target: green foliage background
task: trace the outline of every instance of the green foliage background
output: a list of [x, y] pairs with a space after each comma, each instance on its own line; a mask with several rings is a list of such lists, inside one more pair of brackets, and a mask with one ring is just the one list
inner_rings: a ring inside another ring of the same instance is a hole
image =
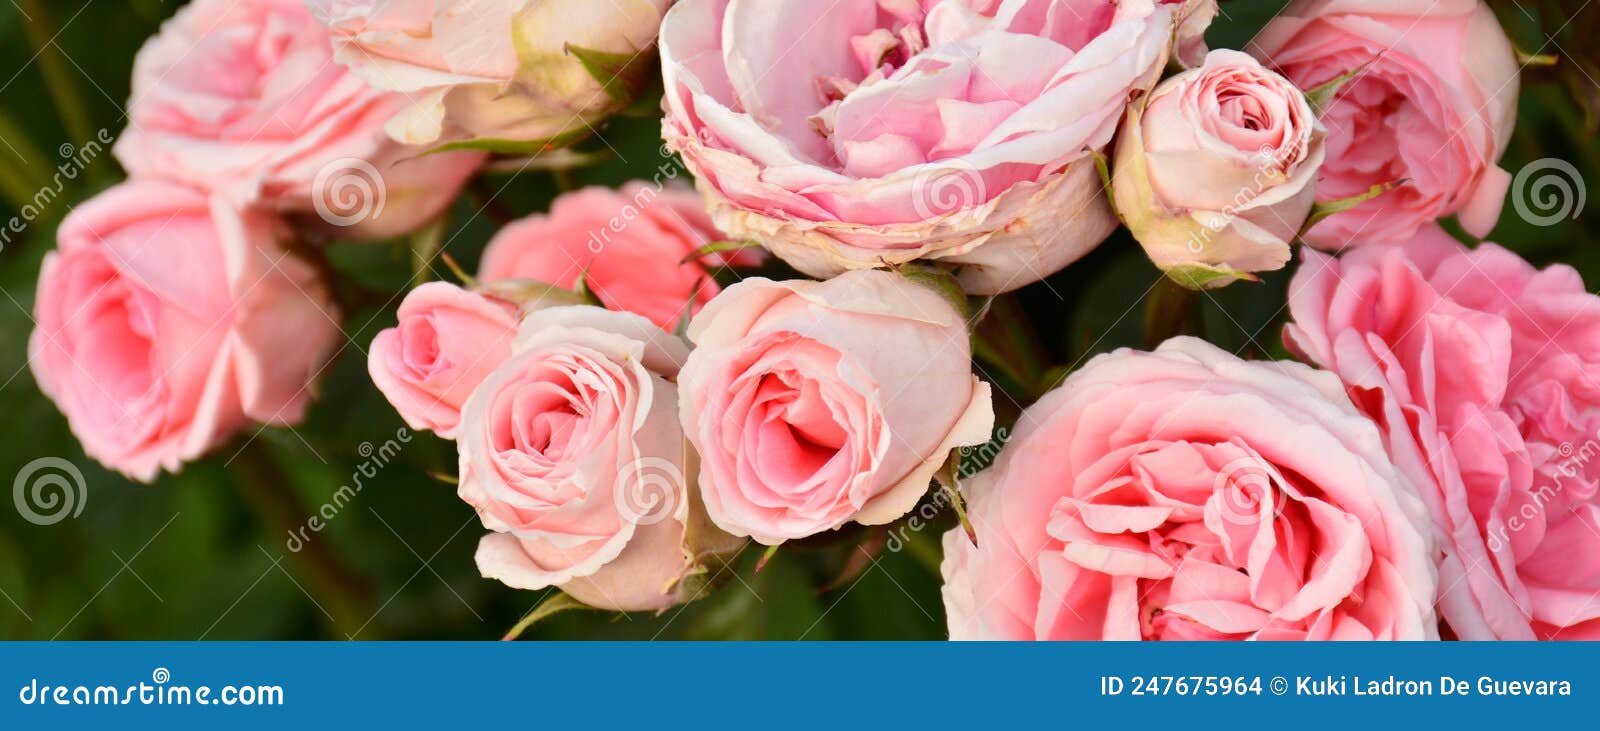
[[[0, 639], [486, 639], [499, 637], [545, 597], [479, 578], [471, 558], [481, 531], [471, 509], [429, 473], [455, 471], [452, 445], [420, 434], [383, 468], [303, 551], [288, 551], [287, 532], [356, 476], [369, 448], [395, 438], [403, 424], [366, 378], [364, 350], [376, 332], [393, 324], [394, 309], [413, 275], [406, 244], [330, 244], [327, 257], [340, 274], [349, 342], [321, 385], [322, 395], [303, 427], [248, 432], [199, 463], [150, 487], [130, 483], [88, 460], [26, 368], [26, 349], [38, 270], [62, 215], [123, 175], [107, 152], [0, 253], [0, 476], [8, 480], [33, 459], [52, 455], [77, 463], [88, 480], [87, 504], [79, 517], [44, 527], [25, 522], [9, 504], [0, 505]], [[727, 569], [723, 591], [662, 616], [567, 613], [541, 622], [526, 638], [810, 639], [936, 639], [945, 637], [937, 571], [937, 538], [953, 521], [943, 514], [920, 531], [907, 529], [875, 556], [857, 547], [870, 536], [852, 529], [784, 549], [758, 574], [752, 549]], [[20, 0], [0, 5], [0, 170], [37, 186], [51, 178], [61, 144], [83, 145], [100, 129], [120, 134], [133, 53], [179, 3], [157, 0]], [[1561, 57], [1556, 66], [1526, 70], [1518, 130], [1504, 165], [1514, 172], [1531, 160], [1555, 156], [1576, 165], [1587, 181], [1600, 180], [1593, 111], [1600, 92], [1590, 45], [1600, 28], [1592, 2], [1495, 3], [1521, 49]], [[1096, 353], [1147, 343], [1143, 309], [1158, 275], [1134, 243], [1120, 233], [1083, 261], [1019, 294], [1040, 350], [1061, 373]], [[450, 214], [447, 250], [470, 270], [501, 220], [544, 210], [563, 185], [612, 184], [653, 176], [662, 164], [655, 118], [618, 119], [586, 146], [609, 155], [562, 181], [546, 172], [486, 176], [476, 183]], [[1279, 339], [1287, 272], [1239, 285], [1199, 298], [1196, 318], [1182, 327], [1249, 357], [1283, 357]], [[1493, 238], [1542, 265], [1561, 261], [1577, 266], [1591, 285], [1600, 284], [1600, 218], [1588, 214], [1544, 229], [1522, 222], [1509, 205]], [[1284, 3], [1279, 0], [1233, 0], [1212, 30], [1213, 46], [1240, 48]], [[1026, 385], [980, 363], [1004, 389], [996, 408], [1007, 423], [1029, 399]], [[0, 224], [19, 213], [20, 197], [0, 200]]]

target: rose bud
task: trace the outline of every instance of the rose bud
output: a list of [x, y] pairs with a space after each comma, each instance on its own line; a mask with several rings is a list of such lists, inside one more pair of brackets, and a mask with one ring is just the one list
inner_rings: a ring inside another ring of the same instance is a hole
[[165, 178], [224, 193], [241, 206], [260, 200], [320, 233], [346, 238], [385, 238], [410, 232], [441, 214], [485, 158], [482, 153], [470, 151], [424, 156], [421, 149], [398, 144], [384, 134], [383, 125], [406, 104], [404, 95], [374, 89], [333, 61], [329, 35], [298, 0], [195, 0], [179, 10], [139, 52], [134, 63], [128, 127], [114, 148], [118, 160], [133, 175]]
[[1404, 184], [1317, 223], [1305, 236], [1307, 242], [1325, 250], [1365, 244], [1402, 244], [1440, 217], [1456, 215], [1464, 229], [1478, 238], [1487, 235], [1499, 218], [1512, 177], [1497, 165], [1515, 126], [1519, 84], [1517, 54], [1491, 9], [1480, 0], [1389, 0], [1379, 3], [1350, 0], [1299, 0], [1291, 4], [1259, 33], [1250, 47], [1257, 56], [1304, 89], [1312, 89], [1354, 73], [1324, 111], [1323, 120], [1330, 132], [1327, 160], [1320, 174], [1317, 199], [1326, 202], [1356, 198], [1381, 185]]
[[941, 294], [896, 272], [866, 270], [848, 273], [825, 282], [746, 279], [719, 294], [690, 324], [689, 335], [696, 346], [680, 377], [682, 424], [701, 457], [700, 486], [710, 518], [727, 532], [772, 545], [834, 529], [852, 521], [870, 525], [889, 523], [911, 510], [929, 489], [930, 480], [953, 448], [987, 442], [994, 421], [989, 386], [972, 375], [969, 337], [963, 317]]
[[1129, 109], [1116, 148], [1112, 195], [1119, 214], [1155, 264], [1178, 281], [1192, 287], [1218, 287], [1255, 272], [1281, 269], [1290, 258], [1290, 247], [1314, 205], [1316, 174], [1323, 161], [1325, 133], [1302, 91], [1246, 54], [1219, 49], [1207, 55], [1203, 64], [1162, 82], [1144, 102]]
[[460, 416], [460, 410], [474, 388], [510, 355], [510, 344], [517, 327], [516, 307], [508, 301], [469, 291], [444, 282], [428, 282], [410, 291], [399, 306], [397, 327], [384, 330], [375, 337], [367, 354], [370, 378], [409, 425], [416, 429], [431, 430], [448, 439], [453, 438]]
[[606, 306], [643, 315], [662, 328], [673, 331], [684, 318], [686, 306], [694, 313], [721, 290], [710, 274], [725, 263], [753, 264], [760, 261], [759, 251], [691, 258], [698, 249], [723, 238], [710, 222], [697, 195], [681, 186], [656, 187], [635, 180], [615, 190], [595, 186], [565, 194], [553, 201], [549, 214], [536, 214], [507, 225], [494, 238], [484, 252], [477, 278], [487, 283], [507, 279], [531, 279], [573, 289], [581, 283]]
[[1040, 280], [1088, 253], [1117, 227], [1097, 176], [1093, 153], [1108, 146], [1130, 97], [1154, 87], [1177, 43], [1186, 57], [1197, 51], [1200, 33], [1216, 7], [1212, 0], [1179, 2], [1047, 3], [1025, 0], [890, 2], [857, 2], [683, 0], [666, 15], [661, 38], [666, 110], [662, 135], [694, 174], [716, 224], [733, 238], [755, 240], [804, 273], [816, 277], [931, 258], [959, 266], [960, 284], [970, 293], [1000, 293]]
[[478, 386], [463, 409], [458, 441], [461, 498], [474, 507], [491, 533], [478, 545], [477, 562], [482, 574], [516, 588], [535, 590], [556, 585], [586, 605], [619, 611], [660, 610], [698, 597], [708, 574], [707, 560], [739, 550], [744, 542], [709, 526], [693, 482], [694, 457], [677, 422], [678, 389], [672, 381], [688, 354], [685, 344], [639, 316], [585, 305], [542, 309], [525, 317], [512, 346], [512, 355]]
[[115, 186], [74, 210], [60, 225], [57, 250], [46, 256], [40, 277], [28, 362], [42, 390], [58, 405], [89, 456], [133, 479], [152, 482], [163, 469], [174, 472], [250, 424], [289, 425], [301, 420], [312, 397], [313, 385], [340, 335], [329, 293], [312, 266], [282, 250], [289, 233], [267, 213], [237, 210], [225, 201], [173, 183], [138, 180]]
[[977, 542], [959, 528], [944, 535], [943, 591], [951, 639], [1034, 640], [1219, 640], [1438, 639], [1432, 535], [1414, 484], [1391, 462], [1375, 425], [1355, 408], [1334, 376], [1295, 363], [1244, 361], [1199, 339], [1179, 337], [1150, 352], [1122, 350], [1097, 357], [1026, 411], [995, 463], [966, 484], [967, 512]]
[[388, 129], [396, 140], [421, 145], [462, 144], [500, 152], [532, 154], [582, 138], [611, 114], [627, 106], [652, 71], [653, 46], [668, 0], [439, 0], [425, 4], [364, 0], [305, 0], [313, 13], [332, 32], [336, 59], [376, 88], [404, 93], [413, 103], [390, 122]]

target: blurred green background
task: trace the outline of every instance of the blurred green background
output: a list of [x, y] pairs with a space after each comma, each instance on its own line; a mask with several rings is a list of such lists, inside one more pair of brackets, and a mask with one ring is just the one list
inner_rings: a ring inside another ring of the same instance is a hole
[[[364, 350], [376, 332], [393, 324], [395, 307], [414, 274], [406, 243], [329, 245], [328, 256], [341, 278], [348, 342], [321, 385], [322, 397], [300, 427], [247, 432], [178, 475], [141, 487], [104, 470], [85, 456], [27, 369], [26, 347], [38, 270], [62, 215], [123, 175], [106, 151], [0, 251], [0, 476], [9, 479], [41, 456], [67, 459], [83, 471], [88, 487], [81, 515], [48, 526], [29, 524], [10, 503], [0, 505], [0, 637], [11, 639], [498, 639], [547, 594], [517, 591], [478, 577], [471, 557], [482, 531], [472, 510], [429, 473], [454, 473], [453, 446], [419, 434], [372, 477], [357, 476], [374, 449], [396, 438], [403, 424], [366, 378]], [[658, 616], [570, 612], [542, 621], [524, 638], [737, 639], [939, 639], [945, 636], [937, 568], [938, 537], [954, 520], [941, 514], [928, 525], [898, 528], [893, 535], [849, 529], [785, 548], [758, 574], [754, 549], [723, 570], [724, 587], [708, 598]], [[179, 4], [170, 0], [6, 0], [0, 10], [0, 224], [16, 216], [70, 154], [103, 131], [120, 134], [133, 54]], [[1287, 271], [1200, 297], [1194, 319], [1147, 328], [1143, 312], [1158, 277], [1134, 242], [1119, 233], [1082, 262], [1002, 303], [1025, 312], [1037, 336], [1017, 341], [1055, 366], [1047, 373], [1011, 373], [991, 362], [979, 367], [1002, 387], [996, 410], [1009, 423], [1039, 386], [1098, 352], [1145, 344], [1152, 332], [1194, 331], [1245, 356], [1278, 356]], [[1568, 161], [1580, 172], [1577, 188], [1600, 175], [1600, 148], [1595, 142], [1600, 73], [1591, 50], [1600, 28], [1593, 0], [1493, 3], [1519, 47], [1530, 56], [1552, 56], [1526, 68], [1519, 126], [1503, 166], [1513, 173], [1544, 157]], [[600, 162], [560, 178], [548, 172], [486, 175], [474, 183], [450, 215], [447, 251], [471, 271], [488, 237], [508, 219], [543, 210], [562, 188], [651, 177], [662, 164], [656, 119], [617, 119], [586, 147], [609, 152]], [[1541, 265], [1565, 261], [1600, 285], [1600, 219], [1581, 210], [1551, 226], [1532, 226], [1509, 205], [1493, 238]], [[1215, 47], [1241, 48], [1284, 3], [1277, 0], [1226, 0], [1210, 38]], [[357, 478], [362, 491], [301, 550], [290, 550], [288, 532]], [[992, 457], [993, 448], [973, 450], [972, 465]]]

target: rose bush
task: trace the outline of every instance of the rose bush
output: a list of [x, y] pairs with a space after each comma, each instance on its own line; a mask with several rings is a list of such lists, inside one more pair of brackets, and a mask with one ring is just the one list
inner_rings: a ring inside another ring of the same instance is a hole
[[88, 455], [130, 478], [148, 482], [197, 458], [252, 422], [273, 425], [296, 424], [304, 415], [318, 377], [340, 333], [328, 291], [313, 267], [282, 250], [288, 234], [277, 221], [258, 211], [242, 211], [194, 189], [160, 181], [137, 181], [117, 185], [76, 209], [59, 227], [57, 250], [46, 257], [40, 275], [34, 330], [28, 344], [29, 364], [42, 390], [57, 404]]
[[1600, 587], [1593, 557], [1600, 554], [1600, 460], [1592, 459], [1600, 433], [1600, 298], [1588, 293], [1578, 273], [1563, 265], [1539, 271], [1514, 254], [1490, 243], [1470, 251], [1433, 226], [1404, 246], [1352, 252], [1337, 260], [1309, 251], [1291, 286], [1288, 344], [1306, 358], [1337, 373], [1384, 432], [1398, 461], [1416, 475], [1434, 520], [1446, 541], [1441, 564], [1440, 611], [1456, 635], [1468, 639], [1584, 639], [1600, 636], [1600, 607], [1591, 601]]
[[1151, 89], [1161, 74], [1175, 36], [1191, 50], [1215, 9], [1214, 2], [979, 0], [904, 1], [848, 0], [823, 7], [801, 0], [757, 4], [712, 0], [686, 0], [675, 5], [663, 23], [661, 45], [666, 90], [664, 136], [693, 172], [717, 225], [735, 238], [756, 240], [808, 275], [819, 277], [924, 258], [960, 265], [961, 284], [974, 293], [1004, 292], [1041, 279], [1086, 254], [1116, 226], [1098, 179], [1091, 153], [1108, 145], [1130, 97]]
[[1405, 181], [1404, 185], [1319, 223], [1307, 235], [1308, 243], [1329, 249], [1372, 243], [1403, 243], [1438, 218], [1456, 214], [1464, 228], [1481, 238], [1495, 226], [1512, 176], [1497, 166], [1515, 124], [1520, 71], [1514, 50], [1491, 10], [1481, 0], [1395, 0], [1378, 4], [1362, 0], [1297, 0], [1262, 30], [1251, 47], [1261, 59], [1307, 90], [1359, 70], [1327, 108], [1323, 121], [1329, 131], [1328, 153], [1316, 195], [1321, 202], [1357, 197], [1375, 186]]
[[960, 527], [944, 535], [944, 596], [952, 639], [1428, 639], [1438, 637], [1432, 602], [1436, 586], [1431, 535], [1414, 485], [1390, 462], [1376, 428], [1352, 406], [1336, 378], [1295, 363], [1245, 362], [1199, 339], [1175, 338], [1151, 353], [1122, 350], [1098, 357], [1026, 411], [995, 465], [972, 479], [965, 492], [976, 545]]

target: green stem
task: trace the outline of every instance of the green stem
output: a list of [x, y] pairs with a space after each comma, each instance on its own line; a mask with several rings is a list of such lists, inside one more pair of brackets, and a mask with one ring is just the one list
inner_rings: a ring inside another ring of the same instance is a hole
[[76, 144], [83, 144], [95, 137], [89, 117], [76, 84], [68, 72], [65, 57], [56, 41], [57, 33], [40, 0], [18, 0], [19, 8], [28, 19], [23, 25], [56, 110], [66, 132]]
[[562, 591], [557, 590], [526, 615], [503, 636], [501, 640], [508, 641], [516, 640], [528, 629], [537, 623], [553, 615], [567, 611], [578, 610], [593, 610], [594, 608], [584, 604]]
[[2, 110], [0, 110], [0, 140], [4, 141], [4, 149], [0, 149], [0, 193], [18, 209], [32, 200], [33, 195], [48, 184], [49, 178], [43, 171], [49, 168], [46, 159], [24, 130]]
[[[301, 549], [288, 553], [293, 571], [307, 582], [307, 588], [332, 618], [334, 636], [346, 635], [363, 627], [361, 639], [376, 639], [364, 609], [369, 606], [367, 589], [362, 579], [346, 568], [328, 548], [323, 535], [317, 534], [301, 542]], [[240, 468], [233, 473], [239, 476], [243, 494], [255, 513], [262, 519], [276, 542], [280, 537], [293, 534], [298, 536], [312, 512], [291, 487], [291, 479], [273, 457], [264, 443], [245, 448], [238, 459]]]
[[1185, 334], [1196, 334], [1200, 331], [1199, 311], [1195, 306], [1197, 292], [1179, 284], [1164, 275], [1146, 299], [1144, 313], [1144, 322], [1146, 345], [1153, 348], [1172, 337]]
[[1008, 294], [992, 298], [987, 316], [975, 326], [973, 337], [974, 354], [982, 361], [997, 370], [1023, 391], [1019, 396], [1026, 402], [1036, 399], [1046, 387], [1050, 361], [1026, 314], [1014, 295]]

